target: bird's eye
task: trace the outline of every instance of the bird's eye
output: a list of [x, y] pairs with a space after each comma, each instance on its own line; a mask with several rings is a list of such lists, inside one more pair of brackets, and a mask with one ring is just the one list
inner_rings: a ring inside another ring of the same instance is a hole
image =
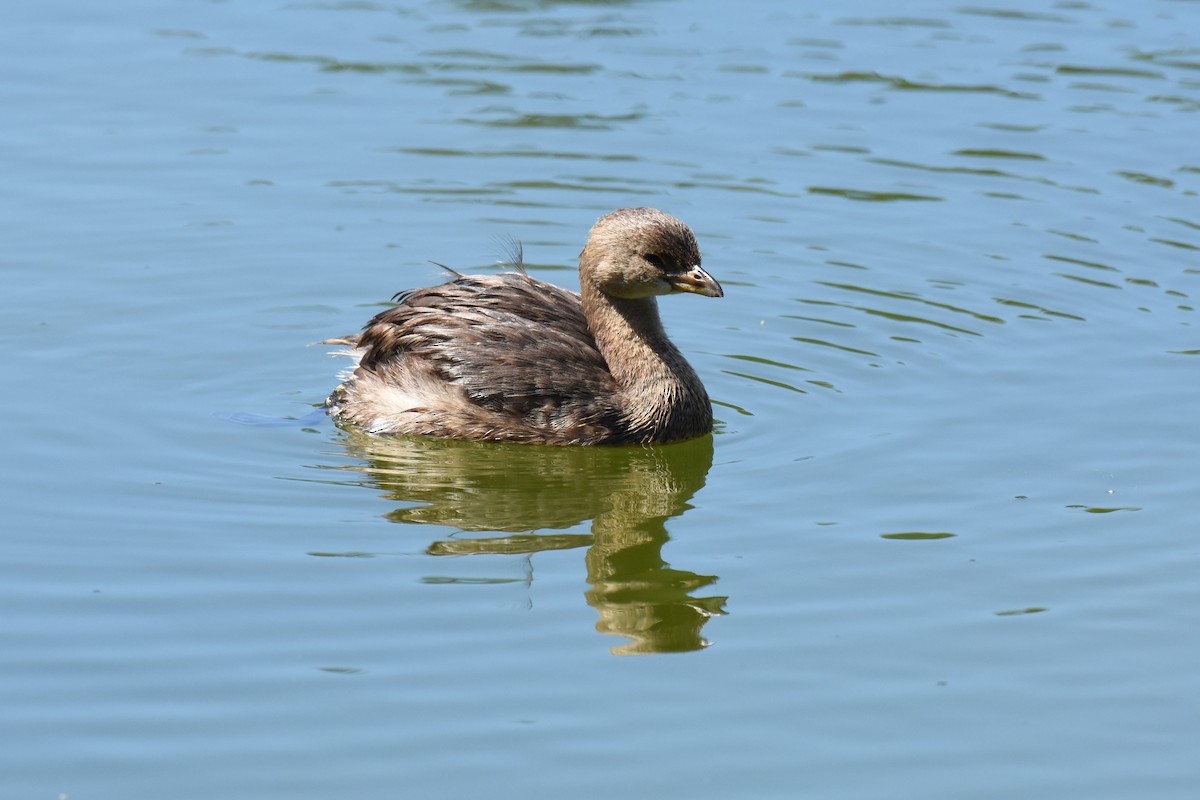
[[657, 269], [665, 269], [666, 265], [665, 259], [661, 256], [654, 253], [644, 255], [645, 260]]

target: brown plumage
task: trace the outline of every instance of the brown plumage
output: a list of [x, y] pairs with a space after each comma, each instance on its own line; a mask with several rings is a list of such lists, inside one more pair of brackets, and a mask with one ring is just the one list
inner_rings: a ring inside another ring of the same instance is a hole
[[693, 233], [683, 222], [652, 208], [621, 209], [598, 220], [580, 256], [581, 293], [577, 294], [521, 273], [458, 277], [444, 284], [398, 294], [399, 304], [373, 317], [360, 335], [333, 342], [348, 344], [358, 364], [325, 403], [330, 416], [377, 434], [413, 434], [452, 438], [560, 444], [609, 444], [681, 441], [712, 431], [710, 400], [698, 376], [666, 335], [659, 317], [655, 296], [682, 291], [720, 298], [723, 289], [700, 267], [700, 253]]

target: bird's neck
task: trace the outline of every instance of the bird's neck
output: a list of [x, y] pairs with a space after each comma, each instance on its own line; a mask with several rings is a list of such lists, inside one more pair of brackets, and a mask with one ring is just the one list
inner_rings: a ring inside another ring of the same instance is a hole
[[582, 283], [581, 297], [584, 313], [599, 349], [626, 400], [626, 413], [634, 428], [665, 432], [672, 438], [683, 438], [707, 431], [711, 424], [711, 409], [707, 394], [698, 376], [680, 352], [668, 338], [661, 322], [655, 298], [625, 299], [607, 296], [584, 279]]
[[632, 300], [610, 297], [585, 282], [582, 287], [581, 296], [584, 312], [599, 349], [608, 364], [611, 373], [622, 387], [638, 386], [648, 380], [667, 378], [674, 374], [673, 362], [682, 361], [682, 356], [668, 338], [660, 320], [657, 304], [653, 297]]

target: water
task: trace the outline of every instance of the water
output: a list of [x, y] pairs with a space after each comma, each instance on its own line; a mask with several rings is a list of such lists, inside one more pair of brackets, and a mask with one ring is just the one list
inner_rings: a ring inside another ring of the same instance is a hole
[[[6, 384], [0, 752], [3, 797], [652, 796], [656, 797], [1191, 798], [1197, 781], [1196, 515], [1200, 160], [1194, 144], [1200, 93], [1199, 3], [1187, 1], [851, 4], [663, 3], [36, 3], [10, 9], [0, 40], [4, 342]], [[595, 217], [623, 205], [656, 205], [690, 222], [727, 297], [665, 299], [667, 326], [706, 382], [720, 422], [714, 438], [661, 449], [571, 450], [368, 440], [313, 415], [339, 366], [311, 342], [353, 331], [395, 291], [439, 279], [430, 261], [487, 271], [515, 236], [538, 277], [573, 286], [574, 259]]]

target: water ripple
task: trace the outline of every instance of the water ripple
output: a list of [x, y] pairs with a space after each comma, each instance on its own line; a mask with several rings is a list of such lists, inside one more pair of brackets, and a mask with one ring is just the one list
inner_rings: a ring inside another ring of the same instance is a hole
[[463, 123], [502, 128], [552, 128], [590, 130], [610, 130], [618, 123], [631, 122], [643, 119], [645, 114], [641, 112], [606, 115], [590, 113], [568, 114], [529, 113], [510, 108], [489, 110], [501, 115], [490, 119], [463, 117], [458, 120]]
[[885, 84], [891, 89], [911, 91], [950, 92], [963, 92], [983, 94], [996, 94], [1011, 98], [1031, 100], [1041, 99], [1039, 94], [1027, 92], [1020, 92], [992, 84], [951, 84], [914, 81], [898, 76], [885, 75], [872, 71], [845, 71], [838, 73], [785, 73], [785, 77], [799, 77], [806, 78], [814, 82], [835, 83], [874, 83]]
[[807, 191], [811, 194], [838, 196], [850, 200], [868, 202], [923, 201], [944, 201], [943, 197], [900, 192], [879, 191], [823, 186], [808, 186]]
[[991, 7], [961, 7], [955, 10], [961, 14], [993, 17], [1003, 19], [1044, 22], [1067, 23], [1074, 22], [1071, 18], [1057, 14]]
[[729, 370], [722, 370], [723, 373], [732, 376], [747, 379], [752, 381], [802, 394], [806, 394], [805, 390], [784, 382], [763, 377], [747, 373]]
[[877, 17], [873, 18], [844, 18], [835, 20], [834, 24], [852, 26], [866, 26], [891, 28], [918, 27], [943, 29], [952, 27], [950, 23], [944, 20], [932, 18], [904, 17]]
[[1100, 194], [1098, 189], [1086, 186], [1064, 184], [1042, 176], [1023, 175], [994, 168], [978, 168], [974, 167], [934, 165], [888, 158], [871, 158], [866, 161], [883, 165], [938, 173], [963, 174], [1012, 179], [1031, 182], [1075, 192], [1090, 194]]
[[528, 149], [484, 150], [480, 149], [472, 150], [449, 148], [417, 147], [399, 147], [391, 149], [395, 152], [409, 153], [414, 155], [485, 158], [524, 158], [636, 162], [644, 160], [639, 156], [621, 153], [612, 154]]
[[951, 155], [975, 157], [1042, 161], [1046, 160], [1045, 156], [1035, 153], [995, 149], [982, 149], [966, 148], [951, 151]]
[[1160, 71], [1117, 67], [1092, 67], [1063, 64], [1057, 66], [1054, 71], [1060, 74], [1079, 75], [1134, 77], [1143, 77], [1157, 79], [1165, 79], [1166, 75]]
[[1078, 321], [1087, 321], [1084, 317], [1061, 311], [1054, 310], [1024, 301], [1008, 298], [994, 297], [996, 303], [1020, 309], [1037, 312], [1039, 316], [1031, 314], [1020, 314], [1020, 318], [1029, 319], [1063, 318]]
[[817, 284], [846, 291], [895, 300], [918, 303], [928, 307], [949, 311], [953, 313], [966, 315], [978, 320], [995, 324], [1004, 324], [1004, 319], [941, 302], [929, 300], [910, 293], [901, 293], [848, 284], [824, 281], [816, 281]]
[[1146, 61], [1162, 66], [1193, 70], [1200, 70], [1200, 48], [1192, 47], [1174, 48], [1161, 50], [1147, 51], [1134, 50], [1130, 57], [1135, 60]]

